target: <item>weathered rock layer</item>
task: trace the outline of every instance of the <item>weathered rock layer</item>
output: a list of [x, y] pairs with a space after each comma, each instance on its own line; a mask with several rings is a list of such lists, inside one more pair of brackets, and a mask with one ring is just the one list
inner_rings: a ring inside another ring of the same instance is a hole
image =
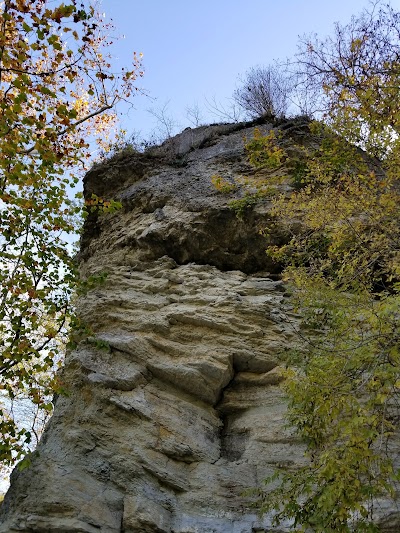
[[[122, 199], [123, 209], [112, 215], [91, 214], [87, 221], [80, 254], [82, 276], [107, 272], [107, 281], [91, 290], [80, 302], [80, 315], [93, 331], [93, 338], [81, 338], [77, 348], [67, 355], [63, 376], [69, 394], [58, 398], [54, 414], [29, 469], [13, 474], [11, 487], [2, 509], [1, 532], [79, 532], [242, 533], [273, 531], [269, 517], [258, 518], [245, 491], [261, 484], [277, 464], [300, 464], [303, 460], [303, 446], [284, 425], [285, 404], [279, 386], [278, 353], [293, 343], [296, 325], [282, 282], [276, 279], [276, 269], [265, 255], [265, 241], [258, 231], [268, 224], [268, 204], [258, 206], [239, 220], [227, 204], [231, 198], [217, 192], [210, 181], [216, 173], [228, 180], [251, 174], [244, 155], [243, 136], [250, 136], [253, 128], [243, 126], [217, 126], [186, 131], [150, 154], [127, 153], [93, 169], [86, 178], [85, 194]], [[296, 136], [302, 134], [301, 126], [293, 125]]]

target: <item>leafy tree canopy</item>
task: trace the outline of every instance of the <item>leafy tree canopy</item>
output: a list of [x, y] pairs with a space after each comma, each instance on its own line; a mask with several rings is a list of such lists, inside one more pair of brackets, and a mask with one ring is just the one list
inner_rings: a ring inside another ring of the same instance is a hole
[[[308, 445], [309, 464], [296, 470], [277, 472], [272, 481], [281, 480], [278, 489], [259, 491], [262, 511], [275, 511], [276, 523], [290, 518], [296, 531], [338, 532], [357, 531], [380, 531], [373, 519], [379, 497], [395, 497], [399, 475], [394, 452], [398, 436], [400, 377], [400, 199], [399, 176], [400, 152], [400, 14], [387, 5], [376, 3], [345, 26], [336, 25], [334, 36], [323, 40], [315, 38], [304, 40], [301, 46], [297, 66], [304, 88], [318, 94], [322, 120], [310, 126], [318, 142], [302, 148], [301, 160], [288, 162], [289, 169], [296, 169], [296, 189], [274, 200], [273, 213], [287, 229], [288, 243], [281, 248], [269, 248], [269, 253], [286, 264], [285, 276], [292, 283], [298, 310], [305, 318], [301, 333], [306, 342], [302, 350], [296, 354], [297, 370], [288, 371], [286, 386], [290, 402], [289, 418]], [[257, 153], [253, 160], [256, 165], [271, 157]], [[270, 141], [264, 146], [271, 152]]]

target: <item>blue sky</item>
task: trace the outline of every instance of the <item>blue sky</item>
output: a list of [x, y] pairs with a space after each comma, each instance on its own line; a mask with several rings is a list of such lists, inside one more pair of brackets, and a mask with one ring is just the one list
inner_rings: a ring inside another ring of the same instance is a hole
[[[204, 101], [215, 98], [221, 102], [230, 97], [238, 81], [238, 76], [254, 65], [271, 63], [275, 59], [284, 59], [295, 54], [299, 35], [317, 33], [320, 37], [331, 33], [335, 21], [347, 22], [352, 14], [356, 14], [369, 5], [368, 0], [280, 0], [204, 0], [200, 1], [180, 0], [102, 0], [101, 10], [105, 12], [107, 19], [113, 19], [117, 34], [126, 36], [115, 45], [114, 53], [115, 61], [120, 64], [130, 64], [133, 50], [144, 53], [145, 76], [138, 82], [156, 101], [139, 95], [134, 101], [135, 109], [122, 108], [122, 126], [130, 132], [139, 130], [146, 135], [155, 127], [155, 119], [145, 110], [159, 107], [169, 101], [168, 112], [182, 128], [189, 125], [184, 108], [197, 103], [202, 108], [207, 122], [219, 121], [217, 117], [211, 116], [205, 108]], [[400, 0], [392, 0], [393, 7], [400, 9]]]

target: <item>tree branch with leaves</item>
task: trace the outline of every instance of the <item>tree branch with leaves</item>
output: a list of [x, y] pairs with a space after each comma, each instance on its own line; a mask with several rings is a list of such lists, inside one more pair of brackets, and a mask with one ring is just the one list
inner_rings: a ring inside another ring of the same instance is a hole
[[80, 198], [74, 199], [72, 191], [79, 181], [85, 164], [89, 165], [93, 142], [105, 147], [106, 138], [116, 121], [115, 107], [120, 101], [132, 98], [136, 92], [135, 81], [140, 74], [140, 57], [134, 54], [132, 66], [118, 74], [113, 72], [108, 48], [111, 44], [107, 36], [111, 28], [88, 2], [47, 2], [43, 0], [6, 0], [0, 3], [0, 296], [0, 385], [3, 400], [0, 405], [0, 462], [9, 464], [22, 457], [31, 437], [30, 431], [17, 426], [9, 407], [10, 401], [23, 394], [39, 407], [50, 410], [48, 395], [63, 388], [54, 373], [68, 337], [67, 328], [73, 318], [71, 301], [77, 281], [74, 263], [65, 236], [77, 234], [81, 209]]

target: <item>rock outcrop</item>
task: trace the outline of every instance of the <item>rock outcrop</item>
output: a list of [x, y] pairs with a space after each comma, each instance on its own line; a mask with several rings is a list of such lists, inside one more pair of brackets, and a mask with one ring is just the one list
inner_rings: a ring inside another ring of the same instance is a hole
[[[252, 174], [244, 155], [243, 136], [251, 137], [253, 127], [244, 124], [215, 126], [188, 130], [147, 154], [128, 152], [90, 170], [85, 181], [85, 194], [122, 200], [123, 208], [114, 214], [98, 215], [94, 210], [87, 219], [80, 254], [82, 277], [107, 272], [106, 282], [90, 290], [80, 301], [79, 315], [91, 327], [93, 337], [79, 339], [78, 347], [68, 354], [62, 376], [69, 394], [58, 398], [54, 415], [27, 470], [13, 472], [10, 490], [2, 507], [0, 532], [87, 533], [244, 533], [288, 530], [272, 528], [270, 517], [258, 517], [245, 490], [259, 486], [278, 464], [302, 464], [303, 445], [284, 424], [285, 404], [279, 385], [278, 353], [294, 343], [297, 320], [276, 269], [265, 253], [265, 238], [259, 233], [268, 223], [268, 201], [248, 210], [241, 221], [227, 203], [233, 198], [217, 191], [210, 182], [216, 173], [228, 180]], [[284, 123], [280, 126], [299, 136], [305, 133], [301, 123]]]

